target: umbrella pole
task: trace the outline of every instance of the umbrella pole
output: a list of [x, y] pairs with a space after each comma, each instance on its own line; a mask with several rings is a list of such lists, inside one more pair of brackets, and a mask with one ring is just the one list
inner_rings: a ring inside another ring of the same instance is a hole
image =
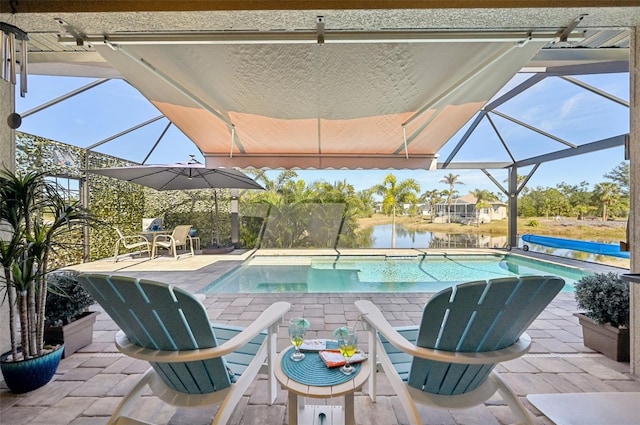
[[214, 238], [214, 234], [215, 236], [215, 240], [218, 247], [220, 246], [219, 238], [218, 215], [219, 211], [217, 195], [217, 191], [218, 190], [214, 189], [214, 200], [215, 212], [215, 216], [212, 221], [213, 221], [212, 234], [211, 243], [213, 246]]

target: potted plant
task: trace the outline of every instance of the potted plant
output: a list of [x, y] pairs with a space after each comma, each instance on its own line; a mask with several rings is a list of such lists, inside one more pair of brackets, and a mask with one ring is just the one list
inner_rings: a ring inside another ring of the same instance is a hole
[[81, 348], [91, 344], [93, 337], [93, 325], [99, 312], [86, 310], [95, 303], [94, 299], [77, 281], [76, 277], [78, 273], [74, 271], [62, 271], [52, 273], [47, 276], [49, 292], [46, 301], [46, 308], [45, 341], [60, 340], [64, 342], [64, 349], [63, 358], [72, 354]]
[[629, 361], [629, 316], [630, 302], [628, 282], [624, 281], [618, 274], [610, 272], [608, 273], [597, 273], [583, 277], [575, 284], [575, 297], [578, 307], [584, 310], [584, 313], [576, 313], [583, 330], [584, 345], [597, 351], [617, 361]]
[[21, 393], [33, 390], [47, 384], [55, 372], [62, 354], [63, 343], [45, 345], [44, 333], [46, 316], [47, 274], [55, 268], [58, 249], [64, 248], [70, 234], [88, 222], [89, 216], [77, 202], [70, 202], [63, 197], [57, 187], [45, 179], [45, 175], [40, 172], [30, 172], [22, 174], [15, 174], [5, 169], [0, 171], [0, 263], [4, 271], [0, 278], [0, 287], [4, 292], [1, 299], [8, 303], [9, 318], [0, 321], [9, 327], [11, 351], [0, 355], [0, 365], [5, 382], [12, 392]]

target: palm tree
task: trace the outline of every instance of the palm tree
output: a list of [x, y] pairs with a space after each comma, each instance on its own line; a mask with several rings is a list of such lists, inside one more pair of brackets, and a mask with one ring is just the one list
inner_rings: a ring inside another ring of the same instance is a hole
[[395, 248], [395, 219], [397, 206], [406, 203], [413, 203], [417, 202], [417, 194], [420, 190], [420, 184], [414, 179], [407, 179], [397, 183], [396, 177], [392, 174], [388, 174], [385, 178], [382, 184], [378, 184], [373, 188], [377, 194], [383, 197], [382, 209], [384, 213], [393, 217], [392, 226], [392, 248]]
[[431, 223], [434, 223], [435, 208], [438, 203], [442, 201], [442, 195], [441, 191], [434, 189], [435, 190], [426, 191], [421, 195], [420, 200], [422, 202], [428, 203], [431, 213]]
[[594, 197], [596, 201], [602, 204], [602, 220], [607, 222], [608, 216], [608, 207], [615, 204], [620, 198], [622, 194], [621, 188], [616, 183], [606, 182], [605, 182], [594, 185]]
[[265, 174], [258, 171], [249, 170], [246, 174], [254, 175], [256, 181], [262, 182], [264, 187], [266, 191], [275, 192], [281, 192], [286, 184], [291, 181], [298, 176], [295, 170], [284, 170], [277, 176], [275, 180], [269, 179]]
[[476, 224], [479, 228], [480, 214], [480, 209], [490, 206], [490, 202], [495, 201], [498, 199], [495, 194], [487, 190], [479, 189], [475, 189], [470, 192], [476, 199], [475, 205], [476, 217]]
[[457, 180], [460, 176], [456, 174], [450, 173], [443, 177], [440, 181], [441, 183], [445, 183], [449, 185], [449, 191], [442, 191], [443, 195], [447, 196], [448, 217], [448, 221], [451, 222], [451, 206], [453, 194], [458, 192], [454, 189], [456, 184], [466, 184], [461, 181]]
[[[339, 244], [344, 247], [353, 246], [357, 238], [356, 231], [358, 227], [357, 218], [373, 215], [373, 203], [371, 190], [356, 192], [355, 187], [345, 179], [331, 183], [322, 181], [313, 182], [312, 187], [316, 193], [314, 202], [324, 204], [321, 209], [324, 213], [320, 214], [316, 213], [315, 221], [324, 223], [322, 229], [327, 232], [325, 237], [327, 241], [332, 238], [334, 248]], [[325, 222], [321, 221], [326, 218]]]

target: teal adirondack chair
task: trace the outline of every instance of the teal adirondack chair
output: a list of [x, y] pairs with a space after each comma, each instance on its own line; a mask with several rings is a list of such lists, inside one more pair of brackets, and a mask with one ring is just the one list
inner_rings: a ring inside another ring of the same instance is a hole
[[150, 362], [151, 366], [120, 403], [107, 424], [127, 425], [147, 423], [128, 416], [133, 410], [135, 403], [148, 385], [154, 395], [169, 404], [181, 407], [191, 407], [220, 404], [212, 424], [223, 424], [227, 422], [239, 400], [254, 380], [266, 361], [269, 380], [269, 399], [272, 404], [277, 394], [277, 386], [274, 374], [277, 327], [291, 306], [286, 302], [276, 302], [268, 308], [247, 328], [211, 324], [204, 306], [197, 297], [185, 291], [163, 283], [127, 277], [96, 274], [81, 274], [77, 278], [121, 329], [115, 337], [116, 346], [125, 355]]
[[[378, 359], [409, 418], [411, 424], [422, 424], [415, 403], [448, 409], [467, 408], [482, 404], [498, 391], [508, 404], [519, 423], [533, 425], [533, 417], [494, 369], [498, 363], [520, 357], [529, 350], [532, 341], [525, 331], [565, 285], [563, 280], [553, 276], [526, 276], [464, 283], [435, 294], [425, 306], [420, 326], [393, 328], [374, 304], [366, 300], [359, 300], [355, 304], [368, 326], [370, 357]], [[369, 383], [369, 392], [374, 403], [376, 398], [376, 379], [373, 373]]]

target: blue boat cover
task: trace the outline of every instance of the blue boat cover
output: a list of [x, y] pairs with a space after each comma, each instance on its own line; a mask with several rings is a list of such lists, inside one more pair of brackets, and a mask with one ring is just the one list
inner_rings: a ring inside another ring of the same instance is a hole
[[613, 256], [623, 258], [630, 258], [630, 253], [627, 251], [621, 251], [619, 244], [611, 244], [577, 240], [552, 237], [529, 234], [524, 234], [521, 238], [523, 241], [549, 247], [586, 252], [603, 255]]

